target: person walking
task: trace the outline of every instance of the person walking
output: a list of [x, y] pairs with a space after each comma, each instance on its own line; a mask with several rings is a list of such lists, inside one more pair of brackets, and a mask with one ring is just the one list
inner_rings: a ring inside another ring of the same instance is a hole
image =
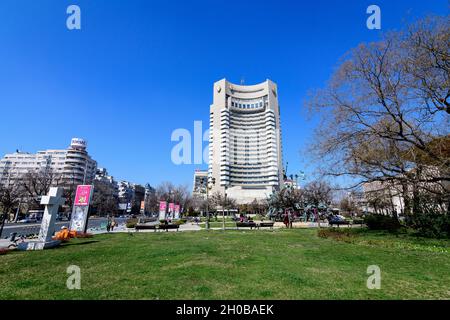
[[114, 218], [115, 217], [112, 217], [111, 222], [111, 231], [113, 231], [115, 226], [116, 226], [116, 222]]
[[284, 219], [284, 223], [287, 229], [289, 226], [289, 219], [288, 214], [289, 213], [285, 212]]
[[108, 233], [110, 232], [111, 226], [111, 219], [109, 215], [107, 217], [107, 223], [106, 228]]

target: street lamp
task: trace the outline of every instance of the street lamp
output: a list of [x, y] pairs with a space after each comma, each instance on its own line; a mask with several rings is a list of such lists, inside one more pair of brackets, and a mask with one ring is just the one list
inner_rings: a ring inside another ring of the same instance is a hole
[[209, 230], [210, 224], [209, 226], [210, 221], [209, 206], [209, 187], [210, 183], [209, 182], [211, 181], [212, 185], [215, 185], [215, 178], [211, 178], [211, 180], [210, 181], [210, 177], [207, 177], [206, 188], [206, 201], [207, 199], [206, 205], [207, 217], [206, 226], [206, 230]]
[[[224, 206], [222, 207], [223, 223], [223, 230], [225, 230], [225, 212], [224, 210], [227, 205], [227, 190], [228, 186], [226, 184], [224, 188], [225, 189], [224, 194]], [[227, 217], [228, 215], [228, 209], [227, 211]]]

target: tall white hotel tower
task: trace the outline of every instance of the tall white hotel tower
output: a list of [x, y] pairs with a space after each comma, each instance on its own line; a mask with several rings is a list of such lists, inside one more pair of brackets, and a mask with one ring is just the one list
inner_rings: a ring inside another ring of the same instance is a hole
[[280, 114], [277, 95], [277, 85], [269, 80], [256, 85], [239, 85], [233, 84], [224, 79], [214, 83], [213, 103], [210, 107], [209, 174], [210, 178], [215, 178], [215, 184], [211, 186], [212, 192], [227, 193], [227, 197], [233, 198], [239, 203], [249, 203], [256, 199], [258, 200], [265, 199], [275, 190], [279, 189], [283, 183], [282, 150], [280, 120]]

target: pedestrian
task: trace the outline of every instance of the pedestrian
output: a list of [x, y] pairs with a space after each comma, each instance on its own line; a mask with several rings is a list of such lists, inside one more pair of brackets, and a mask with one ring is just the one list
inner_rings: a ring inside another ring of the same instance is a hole
[[287, 229], [289, 226], [289, 219], [287, 211], [284, 216], [284, 223]]
[[111, 221], [111, 231], [113, 231], [115, 226], [116, 226], [116, 222], [114, 218], [114, 216]]
[[319, 222], [319, 218], [318, 209], [316, 208], [313, 209], [315, 221], [316, 222], [318, 223]]
[[111, 226], [111, 220], [108, 214], [107, 220], [107, 224], [106, 226], [107, 232], [110, 232]]

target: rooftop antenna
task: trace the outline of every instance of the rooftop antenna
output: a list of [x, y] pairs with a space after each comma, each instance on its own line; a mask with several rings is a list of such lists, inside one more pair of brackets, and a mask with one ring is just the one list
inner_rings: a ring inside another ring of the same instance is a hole
[[286, 165], [283, 176], [284, 176], [284, 180], [287, 180], [287, 175], [288, 165], [288, 161], [286, 161]]
[[245, 78], [243, 77], [241, 77], [240, 84], [243, 85], [245, 84]]

